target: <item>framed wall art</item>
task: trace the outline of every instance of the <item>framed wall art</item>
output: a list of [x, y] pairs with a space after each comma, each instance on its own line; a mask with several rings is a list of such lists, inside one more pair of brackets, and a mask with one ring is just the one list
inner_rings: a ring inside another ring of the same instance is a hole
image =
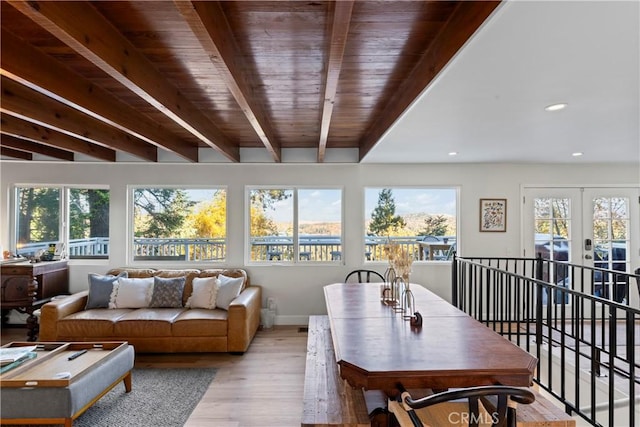
[[507, 216], [507, 199], [480, 199], [480, 232], [506, 232]]

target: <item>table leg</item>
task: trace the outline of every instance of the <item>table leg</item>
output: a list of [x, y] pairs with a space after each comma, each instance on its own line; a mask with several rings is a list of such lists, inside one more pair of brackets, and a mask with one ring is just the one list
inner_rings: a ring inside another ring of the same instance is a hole
[[125, 388], [125, 392], [128, 393], [132, 391], [132, 376], [131, 371], [129, 371], [123, 380]]

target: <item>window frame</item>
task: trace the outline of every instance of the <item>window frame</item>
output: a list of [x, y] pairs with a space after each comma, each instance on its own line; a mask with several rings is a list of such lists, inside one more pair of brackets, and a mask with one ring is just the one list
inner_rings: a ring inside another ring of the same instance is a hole
[[[245, 232], [244, 239], [244, 264], [251, 266], [267, 266], [271, 265], [288, 266], [295, 266], [344, 265], [345, 243], [345, 190], [344, 186], [336, 185], [247, 185], [245, 188], [245, 215], [244, 228]], [[251, 253], [252, 246], [251, 241], [251, 192], [255, 190], [278, 190], [293, 191], [293, 197], [292, 203], [293, 213], [292, 218], [293, 226], [292, 241], [293, 251], [291, 260], [251, 260]], [[299, 227], [299, 190], [336, 190], [340, 192], [340, 238], [341, 254], [340, 259], [323, 261], [300, 260]]]
[[[229, 203], [229, 190], [227, 185], [166, 185], [144, 184], [131, 184], [126, 187], [127, 200], [126, 231], [126, 258], [128, 263], [137, 266], [141, 265], [154, 267], [163, 266], [170, 266], [178, 268], [182, 268], [188, 265], [193, 265], [205, 262], [216, 267], [224, 266], [228, 263], [229, 243], [229, 217], [228, 213]], [[140, 189], [162, 189], [185, 190], [204, 190], [225, 191], [225, 217], [224, 258], [220, 260], [210, 260], [202, 261], [198, 260], [162, 259], [136, 259], [135, 239], [135, 225], [134, 192]]]
[[[108, 261], [111, 256], [110, 248], [106, 256], [93, 255], [89, 256], [71, 256], [69, 251], [70, 245], [70, 214], [71, 210], [69, 206], [71, 190], [105, 190], [109, 192], [109, 212], [111, 212], [112, 194], [112, 190], [109, 185], [75, 184], [48, 184], [26, 183], [17, 183], [12, 185], [11, 190], [11, 216], [10, 220], [11, 234], [10, 246], [12, 252], [17, 254], [18, 250], [18, 211], [19, 207], [18, 198], [18, 190], [31, 188], [40, 189], [46, 188], [51, 189], [58, 189], [60, 193], [58, 204], [58, 240], [62, 247], [55, 250], [57, 253], [60, 249], [64, 254], [63, 259], [71, 260], [75, 262], [80, 261]], [[109, 249], [111, 246], [112, 231], [111, 226], [111, 216], [110, 214], [109, 225]]]
[[[461, 213], [460, 202], [461, 187], [457, 185], [364, 185], [362, 191], [363, 210], [362, 235], [365, 238], [360, 242], [365, 253], [367, 246], [366, 239], [368, 232], [367, 220], [370, 219], [371, 211], [367, 212], [367, 190], [375, 189], [379, 191], [383, 189], [400, 190], [451, 190], [454, 192], [455, 206], [455, 212], [453, 216], [455, 220], [456, 233], [452, 245], [455, 245], [452, 252], [459, 253], [461, 247], [460, 224], [460, 217]], [[426, 256], [425, 259], [416, 259], [412, 262], [419, 265], [434, 264], [449, 264], [451, 260], [429, 259]], [[367, 259], [365, 255], [363, 263], [371, 266], [375, 265], [388, 264], [388, 260], [383, 258], [381, 259]]]

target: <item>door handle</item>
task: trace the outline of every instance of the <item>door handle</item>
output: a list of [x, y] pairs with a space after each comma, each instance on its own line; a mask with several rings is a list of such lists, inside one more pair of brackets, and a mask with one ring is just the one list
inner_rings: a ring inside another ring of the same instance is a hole
[[588, 260], [594, 259], [593, 258], [591, 254], [587, 254], [583, 257]]

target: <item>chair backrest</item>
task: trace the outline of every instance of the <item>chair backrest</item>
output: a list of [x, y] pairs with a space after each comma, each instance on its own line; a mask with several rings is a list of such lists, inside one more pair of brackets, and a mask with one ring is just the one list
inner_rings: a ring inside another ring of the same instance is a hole
[[345, 284], [350, 282], [355, 283], [361, 283], [380, 282], [384, 283], [385, 281], [384, 277], [379, 273], [373, 270], [360, 269], [349, 272], [345, 279]]
[[529, 389], [505, 386], [481, 386], [450, 390], [426, 396], [419, 399], [413, 399], [401, 383], [397, 387], [400, 392], [398, 401], [408, 413], [414, 424], [419, 426], [421, 421], [428, 423], [428, 420], [421, 420], [414, 411], [441, 403], [464, 399], [468, 399], [469, 426], [478, 426], [481, 419], [479, 401], [491, 418], [492, 426], [516, 426], [514, 410], [508, 404], [509, 399], [520, 404], [529, 404], [535, 402], [535, 396]]

